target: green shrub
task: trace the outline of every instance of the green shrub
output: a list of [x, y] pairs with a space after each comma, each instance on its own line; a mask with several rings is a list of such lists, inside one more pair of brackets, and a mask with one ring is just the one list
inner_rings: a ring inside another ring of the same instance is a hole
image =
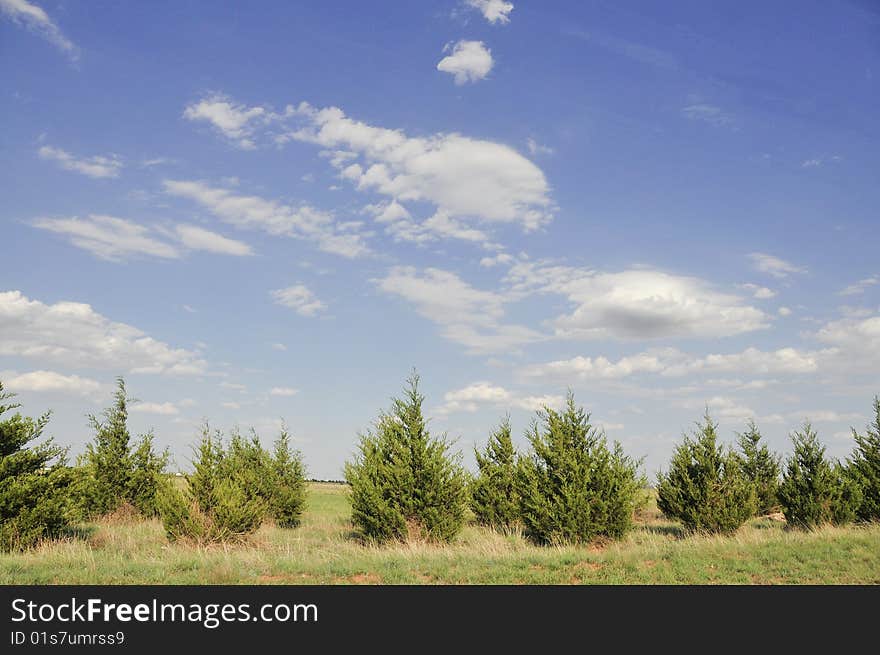
[[532, 451], [518, 462], [517, 485], [521, 517], [527, 536], [536, 543], [546, 544], [567, 543], [586, 543], [598, 537], [621, 538], [632, 526], [633, 514], [640, 500], [639, 490], [644, 482], [638, 471], [640, 463], [627, 457], [617, 442], [609, 449], [604, 435], [589, 423], [590, 415], [575, 407], [573, 395], [569, 392], [566, 407], [561, 413], [549, 408], [539, 412], [528, 436]]
[[517, 459], [512, 440], [509, 419], [505, 419], [496, 431], [491, 434], [484, 453], [475, 448], [474, 452], [478, 468], [478, 474], [470, 483], [470, 504], [478, 523], [509, 533], [519, 524], [519, 503], [516, 485]]
[[841, 524], [854, 520], [860, 505], [862, 495], [858, 484], [839, 463], [829, 461], [825, 456], [825, 446], [821, 444], [810, 424], [806, 422], [802, 431], [793, 433], [791, 437], [795, 449], [787, 460], [779, 495], [785, 517], [790, 525], [803, 528], [810, 528], [828, 523]]
[[155, 452], [152, 433], [143, 436], [133, 444], [127, 425], [129, 399], [127, 395], [124, 380], [119, 377], [113, 405], [105, 410], [103, 422], [93, 415], [88, 418], [95, 432], [94, 442], [88, 444], [79, 464], [72, 493], [78, 514], [83, 519], [112, 512], [124, 503], [129, 503], [149, 517], [157, 513], [156, 498], [160, 478], [166, 468], [169, 457], [167, 450], [160, 453]]
[[299, 526], [306, 499], [306, 478], [301, 453], [291, 450], [289, 433], [285, 425], [275, 442], [270, 464], [274, 480], [273, 487], [273, 492], [270, 498], [270, 512], [279, 527], [286, 528], [294, 528]]
[[750, 420], [745, 433], [738, 433], [739, 459], [741, 473], [755, 487], [756, 501], [756, 515], [765, 515], [775, 511], [779, 508], [778, 494], [780, 473], [780, 457], [772, 453], [766, 444], [761, 442], [762, 436], [754, 423]]
[[[54, 444], [51, 438], [28, 447], [33, 442], [41, 437], [50, 417], [48, 412], [36, 420], [16, 413], [0, 422], [0, 551], [11, 551], [27, 549], [46, 539], [58, 538], [68, 529], [67, 494], [71, 479], [70, 472], [64, 461], [66, 450]], [[14, 395], [5, 392], [0, 382], [0, 415], [18, 408], [19, 404], [5, 404]]]
[[[171, 541], [188, 540], [203, 543], [239, 541], [258, 529], [266, 516], [268, 509], [266, 501], [250, 486], [257, 474], [252, 467], [236, 470], [230, 465], [233, 455], [223, 447], [221, 435], [217, 433], [213, 435], [206, 424], [196, 449], [193, 462], [194, 472], [186, 477], [186, 488], [182, 491], [171, 482], [163, 484], [158, 495], [157, 507], [167, 536]], [[246, 458], [239, 448], [234, 456], [238, 463], [245, 462]]]
[[683, 442], [675, 448], [668, 472], [658, 474], [658, 507], [666, 517], [679, 520], [687, 530], [714, 533], [732, 533], [755, 514], [756, 498], [754, 486], [741, 471], [739, 458], [732, 452], [717, 442], [717, 425], [707, 413], [692, 437], [685, 435]]
[[862, 499], [857, 511], [858, 518], [865, 521], [880, 521], [880, 398], [875, 397], [873, 402], [874, 420], [872, 424], [867, 426], [866, 434], [860, 435], [853, 428], [853, 436], [857, 445], [849, 461], [848, 468], [850, 476], [859, 486], [862, 494]]
[[422, 414], [423, 397], [418, 391], [418, 377], [415, 373], [409, 378], [403, 399], [394, 399], [390, 412], [381, 414], [373, 432], [361, 436], [358, 455], [345, 465], [345, 477], [351, 488], [352, 522], [365, 538], [378, 541], [417, 539], [446, 542], [451, 541], [461, 529], [467, 505], [467, 476], [460, 462], [460, 456], [450, 454], [450, 445], [445, 438], [433, 438], [429, 432]]

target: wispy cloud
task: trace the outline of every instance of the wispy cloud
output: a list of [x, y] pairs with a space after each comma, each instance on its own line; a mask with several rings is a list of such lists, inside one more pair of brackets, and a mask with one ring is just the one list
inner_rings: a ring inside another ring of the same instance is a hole
[[843, 295], [845, 296], [862, 294], [870, 287], [880, 284], [880, 275], [872, 275], [846, 287], [839, 292], [839, 295]]
[[509, 16], [515, 6], [506, 0], [465, 0], [467, 5], [481, 12], [485, 19], [492, 24], [506, 24], [510, 20]]
[[42, 146], [38, 151], [39, 156], [43, 159], [57, 162], [62, 168], [95, 178], [117, 178], [123, 167], [122, 161], [116, 155], [104, 156], [95, 156], [87, 158], [79, 158], [62, 149], [46, 146]]
[[271, 295], [277, 304], [293, 309], [301, 316], [309, 317], [313, 317], [327, 308], [326, 304], [320, 300], [304, 284], [298, 284], [285, 288], [271, 291]]
[[0, 12], [14, 22], [40, 35], [54, 45], [75, 63], [79, 58], [79, 48], [67, 38], [63, 34], [59, 28], [42, 8], [25, 0], [0, 0]]
[[686, 119], [704, 122], [714, 126], [727, 126], [733, 124], [733, 116], [717, 106], [706, 104], [693, 104], [685, 107], [680, 112]]
[[764, 253], [756, 252], [748, 254], [748, 258], [752, 261], [755, 270], [781, 279], [787, 277], [791, 274], [802, 274], [807, 272], [807, 268], [799, 266], [775, 256]]

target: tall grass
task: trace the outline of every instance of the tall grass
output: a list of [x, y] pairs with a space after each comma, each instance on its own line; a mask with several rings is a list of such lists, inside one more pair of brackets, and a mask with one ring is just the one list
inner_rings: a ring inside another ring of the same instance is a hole
[[786, 529], [784, 523], [767, 518], [754, 519], [731, 536], [685, 535], [677, 524], [663, 519], [653, 501], [636, 515], [636, 527], [623, 541], [577, 547], [536, 547], [517, 534], [507, 535], [469, 523], [452, 545], [415, 543], [365, 547], [357, 538], [349, 521], [350, 511], [342, 484], [311, 483], [301, 527], [291, 530], [265, 525], [244, 544], [198, 547], [167, 543], [160, 522], [122, 514], [80, 527], [64, 541], [45, 544], [30, 552], [0, 555], [0, 584], [92, 583], [249, 584], [649, 584], [880, 584], [880, 525], [829, 527], [807, 532]]

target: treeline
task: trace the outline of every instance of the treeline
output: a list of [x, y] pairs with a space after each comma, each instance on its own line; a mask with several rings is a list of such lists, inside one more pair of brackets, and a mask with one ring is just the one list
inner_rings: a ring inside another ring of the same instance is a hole
[[[632, 529], [635, 511], [647, 500], [647, 478], [640, 472], [642, 460], [632, 458], [591, 423], [590, 415], [577, 405], [571, 392], [561, 411], [546, 407], [537, 413], [527, 433], [527, 452], [516, 452], [509, 419], [504, 419], [475, 453], [478, 471], [470, 475], [445, 435], [431, 435], [424, 416], [418, 376], [413, 373], [403, 393], [359, 440], [356, 456], [345, 464], [345, 481], [349, 486], [353, 525], [365, 541], [453, 541], [472, 512], [479, 524], [508, 533], [521, 533], [536, 544], [588, 543], [598, 539], [619, 539]], [[51, 414], [34, 419], [7, 413], [19, 408], [0, 384], [0, 550], [23, 550], [46, 540], [64, 537], [74, 524], [122, 511], [160, 518], [168, 538], [201, 544], [242, 540], [269, 520], [283, 528], [297, 528], [306, 502], [306, 473], [300, 451], [293, 450], [286, 425], [268, 451], [253, 431], [247, 436], [235, 431], [227, 438], [206, 424], [193, 451], [193, 472], [180, 477], [167, 474], [169, 453], [156, 451], [152, 433], [132, 439], [127, 426], [129, 397], [120, 377], [112, 406], [100, 417], [88, 417], [95, 436], [73, 466], [68, 463], [67, 451], [42, 436]], [[854, 449], [846, 461], [831, 460], [809, 423], [791, 435], [793, 450], [784, 461], [769, 449], [754, 422], [729, 446], [718, 440], [717, 425], [708, 414], [677, 445], [667, 468], [658, 474], [655, 485], [659, 510], [693, 532], [732, 533], [751, 518], [780, 511], [793, 529], [880, 519], [880, 398], [873, 399], [874, 420], [863, 435], [853, 429]]]

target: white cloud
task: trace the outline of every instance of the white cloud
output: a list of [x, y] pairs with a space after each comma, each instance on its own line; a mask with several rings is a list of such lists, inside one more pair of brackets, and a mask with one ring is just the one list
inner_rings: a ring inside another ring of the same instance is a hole
[[308, 317], [313, 317], [326, 308], [326, 304], [321, 301], [303, 284], [298, 284], [282, 289], [273, 290], [271, 294], [277, 304], [294, 309], [298, 314]]
[[618, 273], [600, 273], [584, 269], [519, 262], [510, 269], [507, 280], [513, 284], [513, 291], [551, 293], [564, 295], [575, 308], [571, 313], [554, 320], [556, 335], [561, 338], [580, 339], [614, 338], [623, 339], [638, 339], [672, 337], [724, 337], [767, 327], [767, 316], [760, 310], [745, 304], [740, 297], [714, 290], [709, 284], [697, 278], [680, 276], [652, 270], [628, 270]]
[[352, 231], [353, 226], [339, 226], [331, 214], [303, 204], [295, 207], [279, 203], [256, 196], [241, 195], [228, 190], [209, 186], [201, 182], [165, 180], [163, 184], [167, 193], [192, 200], [209, 210], [223, 221], [241, 228], [262, 230], [272, 235], [303, 239], [316, 243], [320, 250], [346, 257], [356, 257], [370, 252], [362, 235]]
[[284, 352], [288, 350], [287, 346], [285, 344], [281, 343], [273, 343], [272, 346], [273, 349]]
[[235, 402], [228, 401], [226, 402], [221, 403], [221, 406], [228, 409], [240, 409], [241, 405], [240, 404]]
[[482, 258], [479, 263], [481, 267], [490, 268], [498, 265], [502, 265], [512, 263], [515, 258], [511, 255], [503, 252], [494, 256]]
[[714, 126], [725, 126], [730, 125], [733, 121], [733, 117], [729, 114], [725, 112], [719, 107], [706, 104], [693, 104], [682, 108], [681, 113], [686, 118], [692, 120], [702, 121]]
[[98, 313], [88, 304], [64, 301], [49, 305], [28, 298], [18, 291], [0, 292], [0, 355], [33, 359], [73, 366], [81, 366], [135, 373], [198, 374], [205, 373], [206, 363], [197, 352], [170, 346], [149, 336], [133, 326], [112, 321]]
[[778, 308], [777, 313], [781, 316], [786, 317], [791, 315], [793, 311], [789, 308], [785, 306], [782, 306]]
[[483, 405], [495, 406], [502, 408], [518, 408], [533, 411], [541, 409], [546, 406], [553, 408], [561, 407], [566, 400], [561, 396], [548, 395], [540, 396], [523, 396], [491, 383], [483, 381], [473, 383], [460, 389], [444, 393], [444, 403], [436, 410], [439, 415], [443, 415], [455, 412], [475, 412]]
[[757, 299], [769, 299], [774, 297], [777, 295], [775, 291], [766, 287], [750, 283], [740, 285], [742, 288], [752, 292], [753, 297]]
[[197, 226], [185, 224], [178, 224], [175, 228], [177, 235], [182, 243], [188, 248], [194, 250], [201, 250], [221, 254], [237, 256], [246, 256], [254, 254], [251, 247], [245, 243], [225, 237], [216, 233]]
[[852, 371], [861, 370], [874, 371], [880, 363], [880, 315], [876, 315], [865, 318], [846, 318], [829, 322], [816, 333], [816, 338], [822, 342], [831, 345], [837, 355], [836, 361], [844, 371], [848, 370]]
[[112, 216], [100, 215], [91, 215], [87, 218], [45, 218], [34, 221], [33, 225], [38, 228], [67, 236], [72, 244], [87, 251], [100, 258], [116, 262], [121, 261], [132, 255], [144, 255], [170, 259], [179, 258], [181, 254], [177, 248], [150, 235], [150, 229], [133, 222]]
[[54, 45], [73, 61], [77, 61], [79, 57], [79, 48], [66, 38], [58, 27], [42, 8], [25, 0], [0, 0], [0, 11], [14, 22], [20, 24], [37, 33]]
[[298, 389], [286, 387], [273, 387], [269, 392], [270, 395], [275, 396], [286, 397], [290, 397], [295, 395], [300, 392]]
[[822, 160], [813, 158], [815, 159], [809, 159], [802, 162], [801, 167], [804, 168], [810, 168], [817, 167], [821, 166]]
[[399, 266], [391, 269], [385, 277], [375, 281], [383, 292], [399, 296], [414, 304], [419, 314], [442, 327], [442, 335], [447, 339], [466, 346], [471, 352], [503, 351], [543, 339], [542, 335], [526, 327], [502, 324], [505, 298], [493, 292], [476, 289], [451, 272], [433, 268], [426, 269], [421, 273], [412, 267]]
[[754, 266], [757, 271], [765, 273], [777, 278], [784, 278], [793, 273], [806, 273], [807, 269], [803, 267], [797, 266], [785, 260], [768, 254], [755, 252], [748, 255]]
[[24, 391], [37, 392], [54, 392], [82, 396], [94, 396], [103, 390], [104, 385], [92, 379], [74, 375], [64, 375], [54, 371], [40, 370], [19, 374], [14, 371], [0, 371], [0, 379], [7, 391], [16, 392]]
[[247, 388], [246, 385], [239, 383], [233, 383], [226, 381], [222, 381], [219, 386], [222, 388], [240, 392], [241, 393], [246, 393]]
[[123, 167], [121, 160], [114, 155], [108, 156], [95, 156], [88, 158], [79, 158], [61, 149], [43, 145], [38, 151], [40, 158], [55, 161], [64, 169], [77, 172], [95, 178], [117, 178]]
[[505, 24], [509, 22], [509, 14], [515, 8], [512, 3], [505, 0], [466, 0], [467, 5], [481, 12], [488, 22], [492, 24], [498, 23]]
[[[673, 348], [648, 350], [613, 361], [603, 356], [591, 357], [582, 356], [525, 367], [521, 374], [527, 378], [543, 378], [559, 380], [587, 380], [620, 379], [641, 374], [651, 374], [669, 377], [707, 373], [732, 372], [754, 375], [779, 374], [791, 374], [796, 375], [813, 373], [818, 370], [823, 359], [830, 351], [802, 351], [792, 348], [783, 348], [772, 351], [764, 351], [751, 347], [737, 353], [698, 356], [685, 353]], [[746, 384], [737, 380], [738, 385]]]
[[179, 408], [170, 402], [159, 403], [151, 402], [138, 402], [131, 405], [130, 411], [134, 413], [140, 413], [170, 416], [179, 414]]
[[401, 131], [372, 126], [349, 118], [338, 108], [317, 109], [301, 102], [295, 115], [306, 121], [305, 127], [285, 133], [278, 141], [296, 140], [313, 143], [326, 148], [330, 163], [360, 190], [380, 193], [400, 205], [409, 202], [427, 202], [453, 219], [519, 224], [526, 230], [536, 229], [552, 220], [553, 207], [549, 195], [549, 186], [541, 170], [515, 150], [503, 144], [470, 138], [454, 133], [440, 133], [427, 137], [409, 137]]
[[[437, 65], [437, 70], [454, 75], [455, 84], [462, 85], [469, 82], [473, 83], [486, 78], [494, 64], [491, 52], [482, 41], [472, 41], [460, 40], [452, 46], [451, 53], [442, 59]], [[449, 45], [443, 50], [448, 51]]]
[[187, 107], [184, 112], [183, 117], [192, 121], [208, 121], [212, 126], [242, 149], [253, 149], [255, 145], [252, 139], [257, 124], [265, 122], [272, 114], [262, 107], [256, 107], [248, 108], [243, 105], [235, 103], [221, 94], [216, 94]]
[[880, 276], [876, 275], [872, 275], [842, 289], [839, 293], [839, 295], [856, 295], [864, 293], [869, 287], [880, 284]]

